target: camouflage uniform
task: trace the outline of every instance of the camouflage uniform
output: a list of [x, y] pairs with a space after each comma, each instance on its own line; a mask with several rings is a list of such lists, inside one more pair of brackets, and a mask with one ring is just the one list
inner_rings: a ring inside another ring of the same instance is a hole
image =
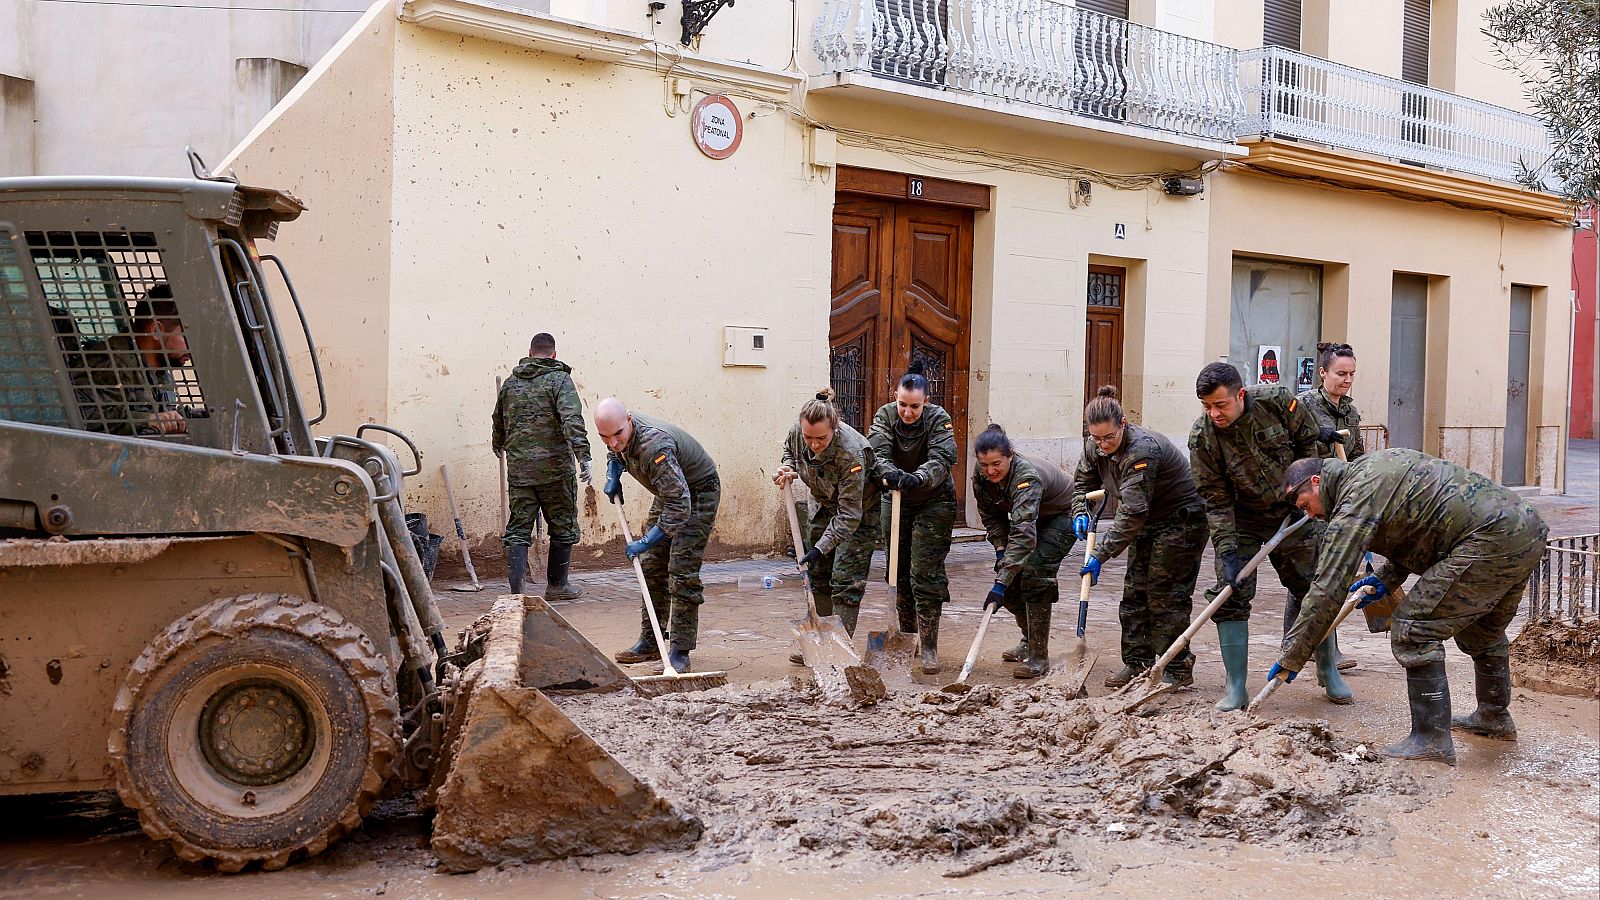
[[[1097, 541], [1093, 556], [1105, 562], [1126, 550], [1130, 551], [1119, 612], [1122, 660], [1132, 670], [1148, 669], [1188, 626], [1192, 611], [1192, 601], [1208, 531], [1202, 501], [1196, 491], [1188, 460], [1166, 437], [1127, 422], [1121, 444], [1114, 453], [1104, 454], [1092, 440], [1087, 440], [1076, 472], [1072, 514], [1088, 514], [1086, 494], [1101, 488], [1119, 501], [1115, 517], [1108, 531]], [[1170, 672], [1187, 673], [1192, 667], [1194, 657], [1187, 650], [1169, 665]]]
[[833, 615], [835, 606], [860, 607], [879, 531], [880, 482], [871, 476], [874, 454], [866, 439], [847, 424], [840, 422], [829, 445], [820, 456], [810, 453], [797, 422], [791, 429], [782, 449], [782, 463], [794, 469], [810, 490], [815, 507], [806, 526], [806, 541], [822, 554], [812, 568], [811, 586], [819, 615]]
[[590, 463], [591, 449], [583, 419], [582, 406], [570, 375], [571, 367], [553, 358], [525, 357], [501, 387], [493, 414], [492, 449], [505, 455], [511, 511], [502, 541], [505, 546], [529, 546], [538, 515], [544, 514], [552, 545], [574, 546], [580, 540], [576, 494], [576, 463]]
[[[628, 473], [655, 496], [641, 534], [657, 525], [667, 536], [639, 559], [657, 615], [665, 624], [673, 649], [691, 650], [697, 645], [699, 607], [704, 601], [700, 569], [720, 500], [720, 481], [714, 461], [694, 438], [677, 426], [637, 413], [632, 413], [633, 433], [622, 453], [610, 452], [609, 458], [620, 459]], [[650, 635], [649, 619], [641, 604], [641, 635]]]
[[125, 334], [108, 337], [102, 348], [82, 351], [82, 369], [70, 373], [86, 431], [126, 436], [153, 436], [162, 434], [161, 429], [150, 420], [161, 411], [177, 411], [187, 418], [205, 418], [208, 412], [178, 405], [175, 386], [169, 369], [149, 366], [131, 337]]
[[1516, 495], [1475, 472], [1413, 450], [1399, 448], [1373, 452], [1352, 463], [1324, 460], [1320, 490], [1327, 525], [1317, 562], [1316, 577], [1290, 635], [1282, 665], [1299, 671], [1345, 601], [1364, 551], [1370, 548], [1389, 558], [1377, 576], [1393, 591], [1413, 572], [1422, 575], [1391, 617], [1391, 644], [1394, 657], [1407, 669], [1444, 659], [1442, 640], [1454, 637], [1460, 649], [1476, 660], [1508, 657], [1507, 626], [1516, 614], [1525, 584], [1543, 554], [1548, 530], [1533, 507]]
[[[1360, 414], [1349, 396], [1340, 397], [1336, 403], [1319, 386], [1303, 392], [1296, 397], [1299, 403], [1309, 410], [1318, 426], [1341, 430], [1348, 429], [1349, 435], [1342, 439], [1348, 460], [1353, 461], [1366, 453], [1360, 432]], [[1327, 458], [1335, 456], [1332, 446], [1318, 441], [1318, 455]]]
[[[1235, 551], [1241, 566], [1250, 560], [1291, 515], [1301, 515], [1280, 491], [1282, 476], [1293, 460], [1316, 457], [1318, 430], [1310, 413], [1285, 386], [1261, 384], [1246, 387], [1246, 409], [1238, 420], [1220, 430], [1204, 414], [1195, 421], [1188, 443], [1192, 473], [1197, 490], [1205, 504], [1210, 536], [1216, 551], [1217, 584], [1205, 592], [1209, 603], [1223, 588], [1222, 556]], [[1269, 557], [1283, 584], [1293, 595], [1304, 596], [1315, 570], [1318, 524], [1310, 522], [1280, 544]], [[1248, 621], [1257, 578], [1245, 578], [1214, 616], [1215, 622]]]
[[[926, 404], [917, 423], [907, 426], [900, 421], [894, 401], [877, 410], [867, 436], [874, 453], [875, 474], [880, 478], [891, 470], [921, 475], [924, 483], [916, 489], [902, 491], [901, 521], [896, 604], [903, 632], [917, 631], [916, 614], [936, 617], [950, 596], [944, 562], [951, 546], [955, 514], [955, 494], [950, 472], [956, 461], [957, 451], [950, 415], [936, 404]], [[885, 529], [891, 526], [891, 492], [885, 490], [881, 504], [881, 520]]]
[[[977, 507], [990, 544], [1005, 553], [996, 564], [996, 581], [1006, 586], [1004, 607], [1012, 613], [1025, 638], [1007, 658], [1024, 661], [1031, 640], [1047, 639], [1053, 604], [1059, 599], [1058, 573], [1062, 562], [1075, 543], [1071, 512], [1071, 482], [1057, 466], [1032, 460], [1020, 453], [1013, 453], [1009, 474], [1000, 482], [992, 482], [979, 471], [974, 473], [972, 485]], [[1030, 639], [1029, 619], [1035, 620], [1034, 638]]]

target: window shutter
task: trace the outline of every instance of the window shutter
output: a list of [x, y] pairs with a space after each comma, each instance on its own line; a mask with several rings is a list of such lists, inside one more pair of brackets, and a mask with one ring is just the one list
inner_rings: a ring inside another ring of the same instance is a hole
[[1090, 11], [1126, 20], [1128, 18], [1129, 6], [1128, 0], [1077, 0], [1076, 5], [1079, 9]]
[[1403, 19], [1402, 77], [1405, 81], [1421, 85], [1429, 84], [1429, 59], [1431, 23], [1431, 0], [1405, 0]]
[[1301, 0], [1264, 0], [1264, 26], [1263, 43], [1267, 46], [1277, 46], [1297, 51], [1301, 50], [1302, 4]]

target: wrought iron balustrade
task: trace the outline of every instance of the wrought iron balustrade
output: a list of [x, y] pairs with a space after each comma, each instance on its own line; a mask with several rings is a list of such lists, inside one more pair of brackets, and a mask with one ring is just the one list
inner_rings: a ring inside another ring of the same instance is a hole
[[814, 28], [813, 47], [827, 74], [858, 72], [921, 85], [1003, 98], [1102, 119], [1196, 137], [1232, 142], [1244, 109], [1235, 50], [1076, 8], [1056, 0], [825, 0]]
[[1247, 112], [1239, 134], [1296, 138], [1413, 163], [1508, 181], [1515, 181], [1520, 161], [1535, 170], [1548, 159], [1553, 149], [1546, 131], [1536, 118], [1455, 94], [1354, 68], [1275, 46], [1239, 52], [1240, 75]]

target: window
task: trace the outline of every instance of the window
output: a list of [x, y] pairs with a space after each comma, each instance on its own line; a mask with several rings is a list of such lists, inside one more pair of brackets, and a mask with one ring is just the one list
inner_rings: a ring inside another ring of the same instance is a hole
[[1296, 391], [1312, 386], [1306, 372], [1315, 377], [1315, 349], [1320, 333], [1321, 267], [1236, 258], [1233, 267], [1229, 360], [1242, 372], [1246, 384], [1265, 382], [1282, 384]]
[[1302, 12], [1302, 0], [1264, 0], [1264, 15], [1263, 44], [1267, 46], [1277, 46], [1296, 51], [1301, 50]]
[[52, 363], [47, 352], [46, 337], [30, 296], [21, 258], [11, 232], [0, 229], [0, 419], [34, 424], [67, 426], [68, 419]]
[[1413, 84], [1424, 85], [1429, 84], [1429, 65], [1431, 18], [1431, 0], [1405, 0], [1403, 12], [1402, 57], [1402, 79]]

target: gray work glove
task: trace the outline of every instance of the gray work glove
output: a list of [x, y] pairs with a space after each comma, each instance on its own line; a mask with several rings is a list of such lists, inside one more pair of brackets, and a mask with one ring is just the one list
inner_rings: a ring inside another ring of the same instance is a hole
[[578, 467], [578, 478], [586, 485], [592, 485], [591, 466], [589, 461], [581, 461]]

